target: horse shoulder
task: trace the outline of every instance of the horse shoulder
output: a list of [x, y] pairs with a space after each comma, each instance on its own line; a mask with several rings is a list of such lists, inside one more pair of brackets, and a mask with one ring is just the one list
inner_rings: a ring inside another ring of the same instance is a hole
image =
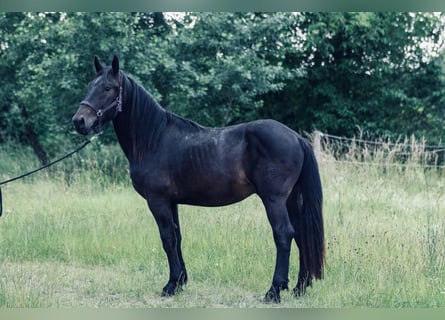
[[137, 192], [145, 198], [148, 193], [164, 193], [171, 189], [172, 184], [167, 161], [154, 156], [148, 161], [144, 161], [144, 163], [130, 163], [130, 175], [133, 186]]

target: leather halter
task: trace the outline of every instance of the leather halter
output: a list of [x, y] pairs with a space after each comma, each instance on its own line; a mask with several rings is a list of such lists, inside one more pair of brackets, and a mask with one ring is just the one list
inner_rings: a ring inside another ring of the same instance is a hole
[[99, 119], [99, 120], [103, 117], [105, 113], [114, 108], [115, 108], [115, 113], [113, 117], [113, 118], [117, 116], [118, 113], [122, 111], [122, 94], [123, 90], [122, 83], [122, 75], [120, 75], [119, 82], [119, 93], [118, 95], [113, 102], [106, 107], [101, 109], [96, 106], [95, 106], [88, 101], [86, 100], [81, 101], [80, 104], [88, 107], [95, 111], [96, 114]]

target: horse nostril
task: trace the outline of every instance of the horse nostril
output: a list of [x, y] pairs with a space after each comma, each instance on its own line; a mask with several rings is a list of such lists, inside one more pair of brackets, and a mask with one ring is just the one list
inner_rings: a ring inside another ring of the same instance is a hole
[[76, 129], [79, 130], [83, 130], [85, 127], [85, 120], [83, 116], [81, 115], [77, 117], [74, 117], [73, 119], [73, 123]]

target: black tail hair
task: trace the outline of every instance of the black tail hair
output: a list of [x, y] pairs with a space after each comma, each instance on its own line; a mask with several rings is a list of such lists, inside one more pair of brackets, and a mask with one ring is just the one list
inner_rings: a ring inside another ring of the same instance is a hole
[[321, 181], [317, 161], [311, 145], [305, 139], [300, 139], [304, 152], [304, 160], [301, 174], [298, 183], [300, 191], [302, 195], [303, 205], [299, 223], [301, 232], [302, 232], [300, 253], [303, 257], [306, 269], [308, 273], [318, 279], [323, 278], [324, 273], [325, 251], [325, 245], [323, 219], [322, 213], [323, 205], [323, 197]]

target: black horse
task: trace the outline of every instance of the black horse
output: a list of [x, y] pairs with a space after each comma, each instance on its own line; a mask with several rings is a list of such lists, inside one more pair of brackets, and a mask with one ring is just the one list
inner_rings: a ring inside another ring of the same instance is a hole
[[112, 120], [118, 140], [129, 162], [131, 179], [135, 189], [146, 200], [159, 228], [161, 240], [168, 259], [170, 271], [169, 279], [162, 291], [162, 296], [170, 296], [178, 292], [187, 281], [187, 273], [181, 250], [181, 235], [178, 214], [178, 203], [203, 206], [221, 206], [239, 202], [255, 192], [262, 199], [271, 226], [277, 251], [275, 270], [270, 290], [266, 293], [265, 301], [280, 302], [280, 290], [288, 289], [288, 279], [289, 261], [292, 238], [296, 241], [299, 251], [300, 268], [297, 283], [293, 293], [298, 296], [304, 293], [314, 277], [319, 279], [323, 278], [324, 254], [324, 231], [322, 213], [322, 189], [317, 162], [310, 144], [295, 132], [279, 122], [271, 120], [260, 120], [222, 128], [208, 128], [164, 110], [146, 90], [119, 69], [119, 61], [115, 56], [110, 67], [103, 67], [95, 56], [94, 64], [97, 73], [93, 81], [89, 83], [86, 98], [81, 103], [73, 119], [74, 126], [79, 133], [86, 135], [92, 130], [97, 133], [101, 130], [104, 123]]

